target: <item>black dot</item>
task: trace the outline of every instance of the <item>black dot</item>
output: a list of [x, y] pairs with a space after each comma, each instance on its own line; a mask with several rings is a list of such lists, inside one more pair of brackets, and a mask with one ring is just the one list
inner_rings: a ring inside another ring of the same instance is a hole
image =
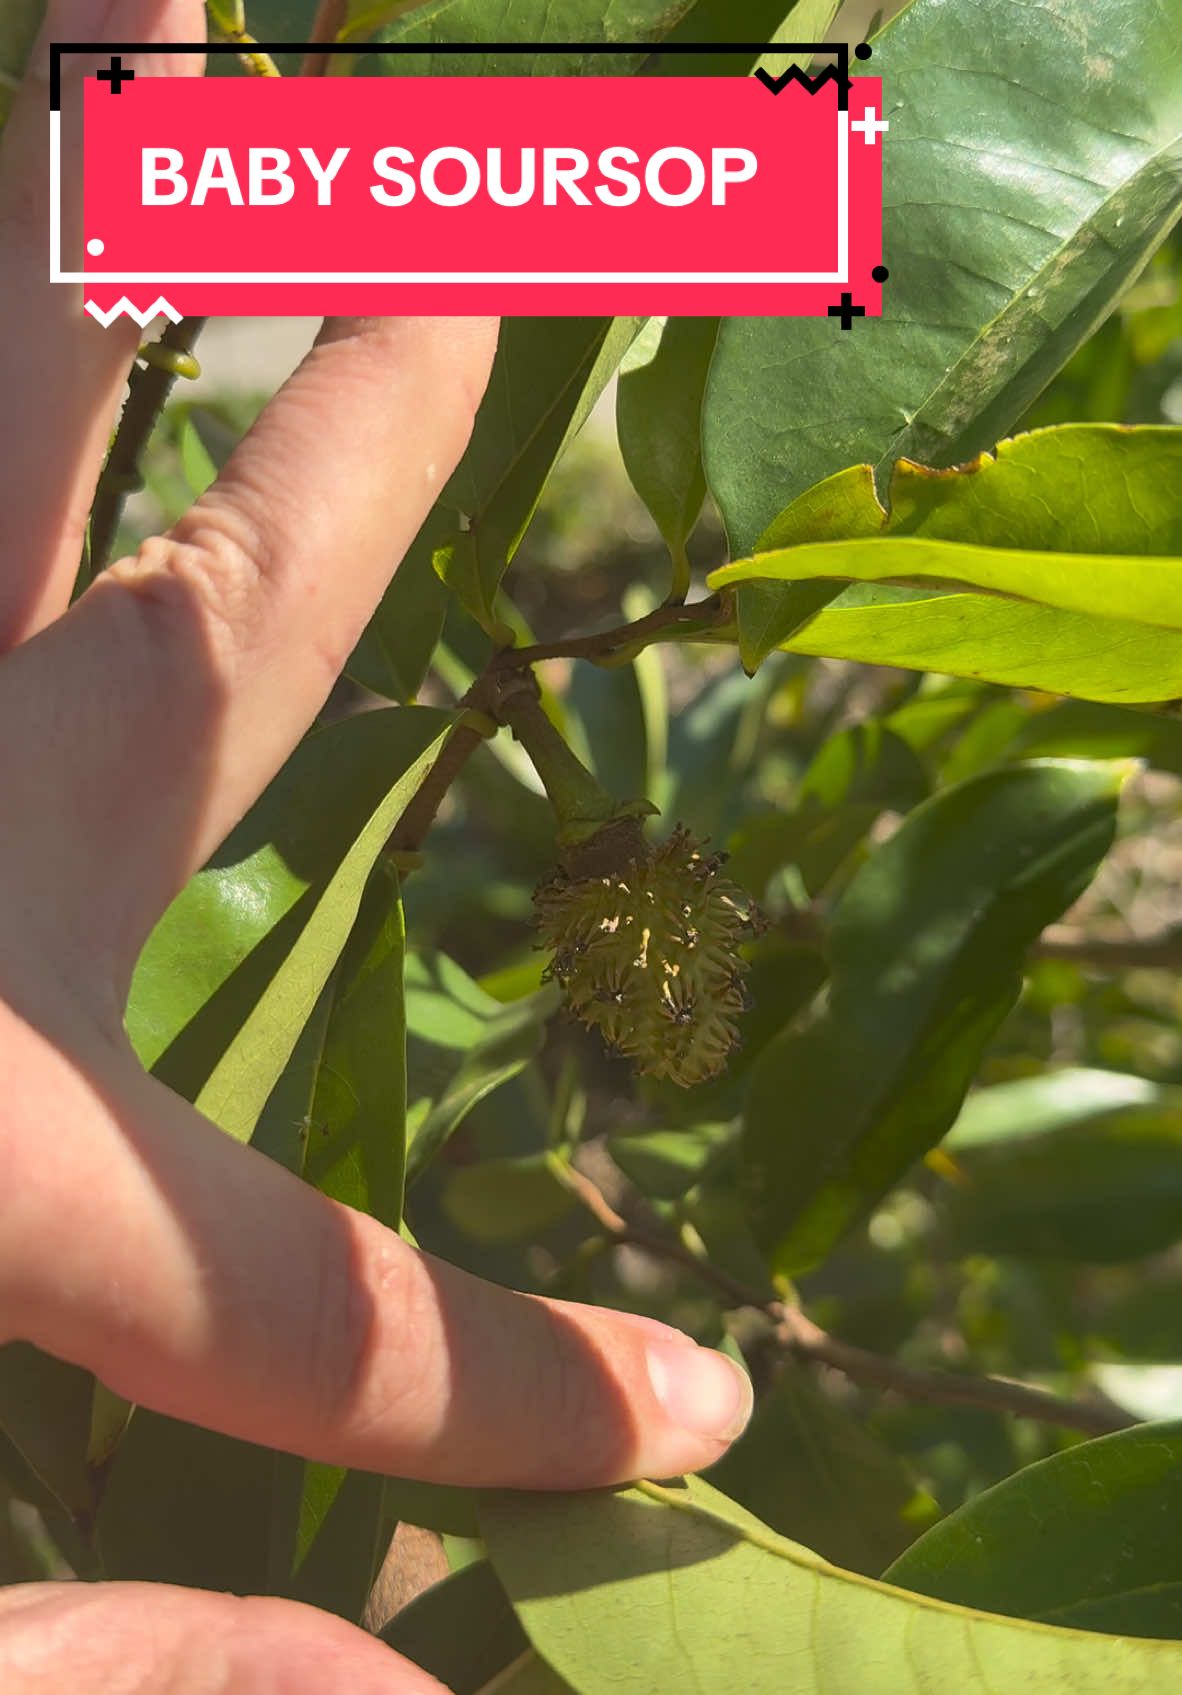
[[879, 264], [873, 267], [871, 274], [874, 281], [880, 283], [885, 283], [888, 279], [890, 274], [888, 268], [884, 265]]
[[869, 43], [861, 42], [855, 48], [855, 56], [860, 60], [868, 60], [872, 55], [872, 49]]

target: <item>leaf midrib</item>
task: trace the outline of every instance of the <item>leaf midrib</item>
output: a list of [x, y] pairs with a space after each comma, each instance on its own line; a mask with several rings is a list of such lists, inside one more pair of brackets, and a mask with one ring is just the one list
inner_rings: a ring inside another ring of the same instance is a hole
[[[946, 1615], [964, 1624], [982, 1623], [1075, 1640], [1100, 1634], [1102, 1640], [1120, 1640], [1100, 1633], [1075, 1630], [1038, 1621], [990, 1613], [905, 1589], [833, 1565], [803, 1547], [762, 1529], [737, 1523], [697, 1501], [679, 1496], [678, 1492], [646, 1479], [632, 1486], [658, 1504], [671, 1508], [728, 1533], [732, 1538], [785, 1561], [797, 1569], [808, 1571], [818, 1580], [834, 1578], [866, 1591], [904, 1601], [916, 1608]], [[1182, 1644], [1150, 1638], [1135, 1638], [1138, 1647], [1147, 1651], [1161, 1650], [1177, 1664], [1182, 1664]]]

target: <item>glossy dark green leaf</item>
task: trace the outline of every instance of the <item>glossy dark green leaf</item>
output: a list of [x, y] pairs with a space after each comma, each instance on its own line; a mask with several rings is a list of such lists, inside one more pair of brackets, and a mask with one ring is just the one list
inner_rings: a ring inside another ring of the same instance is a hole
[[243, 1594], [266, 1593], [270, 1575], [270, 1517], [273, 1506], [274, 1469], [280, 1457], [263, 1449], [138, 1408], [110, 1465], [98, 1518], [98, 1534], [106, 1575], [114, 1579], [162, 1582]]
[[949, 1225], [961, 1247], [989, 1253], [1101, 1263], [1140, 1258], [1182, 1239], [1182, 1089], [1167, 1089], [1121, 1074], [1069, 1071], [986, 1089], [971, 1100], [947, 1143], [963, 1179], [945, 1197]]
[[12, 1445], [37, 1481], [75, 1524], [84, 1530], [92, 1518], [96, 1502], [95, 1482], [87, 1460], [94, 1382], [90, 1373], [50, 1357], [26, 1342], [11, 1342], [0, 1348], [0, 1432]]
[[[646, 649], [628, 665], [605, 667], [583, 665], [575, 668], [562, 702], [566, 717], [565, 733], [573, 748], [608, 792], [622, 800], [656, 797], [664, 781], [669, 729], [665, 673], [657, 646]], [[633, 620], [654, 609], [651, 597], [633, 592], [624, 596], [624, 619]]]
[[[955, 471], [935, 473], [903, 461], [893, 471], [886, 510], [878, 503], [869, 466], [853, 467], [811, 490], [782, 514], [752, 557], [712, 574], [715, 589], [753, 584], [760, 596], [752, 609], [740, 591], [738, 614], [743, 661], [750, 670], [776, 645], [814, 652], [830, 639], [840, 657], [852, 656], [851, 643], [881, 624], [875, 656], [882, 663], [913, 664], [907, 645], [921, 648], [931, 669], [1103, 699], [1162, 700], [1182, 691], [1182, 520], [1171, 491], [1182, 476], [1182, 430], [1079, 425], [1043, 430], [1002, 443], [997, 451]], [[812, 587], [833, 603], [801, 629], [798, 596]], [[840, 583], [872, 585], [838, 597]], [[1031, 638], [1040, 632], [1046, 643], [1041, 653]]]
[[348, 662], [347, 673], [351, 679], [387, 699], [408, 703], [414, 701], [426, 677], [443, 628], [448, 602], [447, 589], [433, 567], [435, 548], [449, 546], [456, 534], [456, 517], [441, 508], [436, 508], [398, 567], [375, 613]]
[[496, 1243], [531, 1240], [546, 1231], [568, 1214], [575, 1203], [571, 1191], [562, 1184], [544, 1154], [519, 1157], [484, 1160], [449, 1173], [442, 1190], [442, 1206], [450, 1221], [475, 1242]]
[[506, 1006], [486, 994], [455, 962], [441, 955], [410, 957], [407, 969], [407, 1017], [409, 1088], [407, 1182], [414, 1182], [470, 1111], [491, 1092], [520, 1073], [539, 1048], [545, 1021], [558, 1008], [558, 990], [549, 985]]
[[[467, 450], [397, 572], [348, 666], [351, 677], [391, 699], [410, 700], [421, 686], [440, 635], [447, 604], [446, 582], [477, 621], [491, 631], [499, 623], [494, 608], [496, 590], [534, 513], [555, 463], [586, 419], [640, 325], [640, 319], [574, 318], [505, 319], [490, 381]], [[426, 61], [410, 60], [421, 69]]]
[[261, 1117], [253, 1139], [256, 1146], [285, 1163], [326, 1194], [397, 1229], [401, 1221], [407, 1092], [404, 987], [405, 932], [397, 876], [380, 865], [372, 875], [349, 941], [312, 1020], [310, 1040], [299, 1043]]
[[[884, 516], [876, 496], [873, 475], [870, 466], [854, 466], [807, 489], [782, 511], [758, 540], [754, 552], [773, 551], [836, 539], [878, 535]], [[840, 595], [840, 585], [827, 582], [775, 582], [756, 579], [736, 584], [736, 616], [741, 661], [750, 674], [797, 629]]]
[[[840, 0], [798, 0], [791, 6], [784, 0], [698, 0], [666, 39], [665, 46], [680, 41], [715, 44], [721, 48], [736, 41], [772, 43], [779, 40], [818, 43], [825, 41]], [[659, 47], [641, 69], [645, 75], [708, 76], [749, 74], [758, 63], [778, 77], [794, 63], [806, 68], [810, 55], [775, 53], [758, 56], [733, 51], [690, 57], [665, 53]]]
[[735, 1142], [737, 1131], [734, 1124], [704, 1122], [678, 1130], [655, 1130], [642, 1133], [620, 1133], [609, 1135], [607, 1145], [612, 1158], [629, 1179], [646, 1195], [654, 1199], [677, 1200], [698, 1183], [723, 1150]]
[[1154, 767], [1182, 777], [1182, 722], [1175, 718], [1089, 702], [1066, 700], [1038, 714], [1026, 715], [1007, 752], [1014, 757], [1141, 758]]
[[386, 1479], [373, 1474], [300, 1461], [292, 1455], [275, 1454], [269, 1556], [269, 1590], [334, 1613], [359, 1623], [389, 1546], [397, 1520], [386, 1501]]
[[1149, 1109], [1164, 1107], [1170, 1099], [1169, 1091], [1147, 1079], [1126, 1073], [1070, 1067], [979, 1089], [969, 1096], [946, 1140], [946, 1148], [958, 1158], [977, 1149], [1031, 1139], [1082, 1126], [1130, 1108]]
[[399, 1521], [433, 1530], [444, 1535], [468, 1539], [479, 1538], [474, 1491], [453, 1486], [421, 1483], [416, 1480], [386, 1479], [386, 1503], [391, 1517]]
[[392, 1648], [439, 1680], [454, 1695], [478, 1695], [498, 1674], [530, 1652], [529, 1643], [493, 1569], [486, 1560], [478, 1560], [433, 1587], [395, 1617], [381, 1633], [383, 1640]]
[[968, 458], [1002, 437], [1108, 311], [1168, 231], [1181, 208], [1182, 44], [1171, 9], [1153, 0], [1106, 0], [1038, 8], [1017, 19], [1006, 0], [978, 0], [970, 8], [935, 0], [914, 0], [879, 35], [863, 74], [883, 77], [889, 133], [884, 137], [884, 256], [892, 274], [884, 292], [884, 317], [846, 334], [829, 320], [728, 318], [722, 326], [705, 412], [705, 464], [736, 554], [748, 553], [779, 510], [812, 484], [857, 461], [885, 468], [901, 456], [941, 466]]
[[364, 714], [310, 735], [205, 870], [191, 881], [155, 929], [137, 966], [126, 1019], [141, 1060], [234, 1135], [248, 1139], [349, 936], [369, 873], [394, 824], [431, 764], [449, 721], [443, 713], [414, 708]]
[[806, 1369], [788, 1363], [771, 1390], [759, 1400], [751, 1423], [742, 1437], [708, 1473], [710, 1484], [741, 1504], [776, 1531], [804, 1544], [836, 1565], [875, 1577], [939, 1514], [935, 1502], [912, 1480], [902, 1460], [822, 1391]]
[[1176, 1532], [1182, 1509], [1182, 1423], [1143, 1426], [1082, 1444], [1022, 1470], [976, 1498], [924, 1534], [885, 1574], [892, 1584], [961, 1605], [1078, 1629], [1141, 1637], [1182, 1638], [1182, 1540]]
[[647, 507], [671, 552], [674, 589], [683, 599], [688, 590], [691, 572], [685, 546], [698, 520], [707, 491], [701, 457], [701, 415], [706, 382], [718, 332], [717, 318], [687, 318], [651, 319], [622, 361], [617, 394], [617, 429], [621, 451], [631, 482]]
[[684, 823], [700, 838], [723, 842], [744, 812], [743, 788], [754, 740], [765, 717], [769, 698], [783, 675], [776, 675], [776, 665], [787, 666], [794, 662], [785, 658], [765, 668], [753, 685], [735, 667], [727, 667], [705, 684], [684, 710], [674, 714], [670, 723], [669, 752], [670, 791], [663, 809], [666, 817]]
[[456, 516], [451, 541], [435, 546], [434, 567], [475, 619], [491, 632], [499, 624], [494, 608], [497, 589], [530, 521], [555, 463], [587, 418], [641, 324], [639, 319], [550, 318], [506, 320], [490, 383], [468, 451], [438, 503]]
[[803, 776], [794, 808], [755, 815], [743, 823], [731, 842], [730, 874], [759, 897], [776, 871], [788, 863], [797, 867], [809, 893], [817, 896], [865, 837], [883, 811], [906, 812], [927, 795], [930, 785], [926, 771], [911, 747], [879, 719], [840, 730], [823, 744]]
[[[255, 1147], [282, 1161], [323, 1192], [397, 1230], [401, 1222], [406, 1124], [406, 1054], [403, 974], [405, 939], [398, 878], [381, 864], [370, 877], [348, 945], [265, 1108], [253, 1138]], [[274, 1493], [271, 1517], [270, 1589], [359, 1621], [373, 1585], [393, 1527], [385, 1479], [280, 1455], [274, 1461]]]
[[785, 1031], [762, 1055], [752, 1078], [744, 1133], [745, 1187], [756, 1228], [777, 1267], [796, 1271], [816, 1262], [951, 1126], [979, 1061], [983, 1045], [1016, 1001], [1024, 950], [1083, 890], [1112, 840], [1120, 775], [1113, 767], [1051, 762], [988, 773], [921, 804], [855, 874], [833, 914], [829, 942], [832, 981], [828, 1005], [810, 1027]]
[[1068, 1631], [952, 1606], [841, 1570], [780, 1535], [699, 1479], [664, 1487], [648, 1483], [626, 1492], [560, 1496], [496, 1495], [482, 1499], [481, 1518], [491, 1560], [535, 1649], [583, 1695], [682, 1695], [686, 1689], [766, 1695], [897, 1695], [905, 1689], [976, 1692], [1029, 1690], [1048, 1695], [1159, 1695], [1182, 1678], [1182, 1645]]

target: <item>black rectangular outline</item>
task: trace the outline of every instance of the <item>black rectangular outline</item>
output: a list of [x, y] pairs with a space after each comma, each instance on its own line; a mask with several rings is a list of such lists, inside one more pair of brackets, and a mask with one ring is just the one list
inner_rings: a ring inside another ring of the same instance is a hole
[[[494, 53], [548, 55], [579, 53], [595, 56], [620, 56], [632, 53], [696, 56], [728, 54], [834, 54], [838, 63], [813, 78], [795, 68], [784, 79], [799, 82], [813, 95], [829, 80], [837, 85], [838, 111], [848, 111], [850, 50], [848, 43], [645, 43], [580, 43], [518, 44], [490, 42], [459, 44], [418, 43], [402, 46], [386, 43], [250, 42], [249, 49], [270, 54], [315, 55], [371, 54], [421, 56], [437, 54], [469, 55]], [[61, 59], [68, 54], [110, 55], [168, 53], [241, 56], [244, 44], [228, 42], [152, 44], [136, 43], [55, 43], [50, 44], [50, 112], [61, 114]], [[774, 95], [781, 90], [764, 81]]]
[[[384, 43], [314, 43], [251, 42], [249, 50], [273, 54], [318, 55], [369, 54], [422, 56], [427, 55], [519, 54], [556, 55], [575, 53], [597, 56], [621, 56], [634, 53], [692, 56], [730, 54], [835, 54], [838, 67], [829, 67], [815, 79], [798, 78], [814, 93], [823, 81], [833, 80], [837, 84], [839, 110], [848, 110], [849, 76], [849, 47], [847, 43], [601, 43], [512, 44], [492, 42], [461, 44], [418, 43], [402, 46]], [[66, 54], [176, 54], [239, 55], [245, 50], [241, 44], [229, 43], [52, 43], [50, 49], [50, 111], [61, 112], [61, 60]]]

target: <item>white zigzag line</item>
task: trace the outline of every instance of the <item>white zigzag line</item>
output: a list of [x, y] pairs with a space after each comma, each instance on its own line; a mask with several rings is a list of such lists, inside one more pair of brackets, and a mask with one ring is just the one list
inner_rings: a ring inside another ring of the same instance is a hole
[[115, 320], [124, 315], [130, 317], [142, 328], [146, 328], [152, 320], [161, 315], [167, 316], [174, 324], [179, 324], [183, 318], [162, 295], [142, 313], [125, 295], [108, 311], [89, 300], [85, 302], [85, 311], [105, 328], [109, 328]]

